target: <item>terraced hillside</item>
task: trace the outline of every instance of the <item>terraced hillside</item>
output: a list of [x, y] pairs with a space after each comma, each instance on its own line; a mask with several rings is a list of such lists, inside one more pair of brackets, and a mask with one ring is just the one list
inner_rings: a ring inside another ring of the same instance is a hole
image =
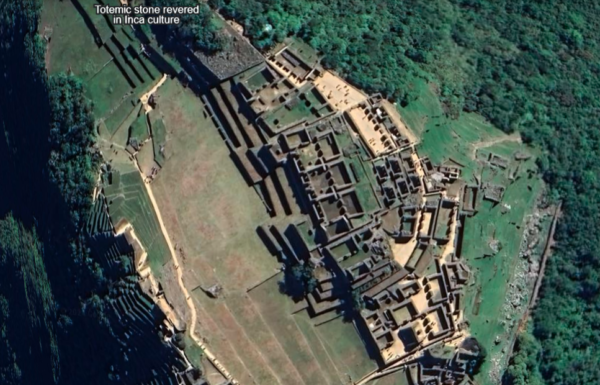
[[175, 330], [163, 312], [143, 287], [135, 267], [137, 251], [129, 242], [125, 235], [114, 236], [113, 224], [109, 215], [107, 200], [103, 194], [98, 194], [93, 211], [88, 224], [92, 254], [101, 265], [110, 282], [107, 292], [101, 295], [92, 297], [86, 305], [90, 307], [101, 306], [107, 316], [105, 322], [109, 325], [113, 335], [123, 346], [123, 360], [112, 365], [108, 374], [109, 379], [120, 383], [145, 384], [178, 384], [190, 369], [187, 359], [179, 348], [183, 330]]
[[[46, 63], [50, 73], [66, 71], [82, 78], [87, 94], [94, 106], [95, 125], [98, 133], [95, 149], [101, 152], [104, 161], [95, 195], [94, 207], [85, 228], [89, 237], [94, 263], [98, 263], [97, 274], [104, 272], [103, 281], [109, 287], [93, 294], [85, 303], [85, 311], [92, 316], [98, 316], [121, 349], [115, 357], [111, 351], [100, 351], [107, 363], [108, 381], [142, 384], [203, 383], [199, 369], [202, 352], [195, 346], [186, 347], [195, 363], [190, 363], [182, 351], [189, 343], [185, 322], [174, 316], [162, 289], [155, 279], [160, 279], [164, 264], [170, 260], [169, 251], [146, 191], [142, 172], [160, 168], [165, 159], [164, 155], [167, 133], [160, 117], [150, 112], [154, 103], [148, 92], [158, 87], [167, 77], [176, 73], [143, 31], [112, 24], [108, 18], [94, 14], [94, 2], [86, 0], [67, 2], [48, 0], [39, 32], [47, 39]], [[154, 274], [151, 278], [146, 270], [141, 280], [139, 269], [146, 266], [142, 258], [149, 264]], [[90, 373], [90, 378], [94, 378], [107, 373]], [[178, 290], [169, 293], [179, 294]]]
[[[110, 18], [94, 14], [94, 0], [79, 0], [71, 2], [48, 0], [43, 9], [40, 31], [49, 41], [46, 56], [46, 64], [50, 73], [67, 71], [83, 78], [88, 95], [93, 103], [97, 129], [99, 134], [98, 145], [107, 161], [114, 159], [112, 166], [114, 173], [107, 185], [105, 192], [110, 213], [115, 225], [126, 220], [134, 226], [149, 255], [150, 263], [159, 275], [169, 255], [168, 250], [149, 202], [138, 167], [150, 175], [164, 163], [163, 151], [166, 140], [166, 129], [158, 116], [146, 113], [141, 97], [160, 83], [165, 69], [174, 74], [174, 70], [155, 48], [155, 43], [140, 29], [112, 24]], [[135, 162], [131, 162], [128, 157], [135, 157]], [[100, 223], [91, 226], [107, 226]]]

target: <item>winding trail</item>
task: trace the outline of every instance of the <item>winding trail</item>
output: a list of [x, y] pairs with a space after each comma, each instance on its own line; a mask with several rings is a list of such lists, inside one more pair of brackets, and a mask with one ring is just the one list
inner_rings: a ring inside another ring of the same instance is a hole
[[489, 147], [493, 146], [493, 145], [505, 142], [509, 142], [522, 143], [521, 137], [519, 133], [515, 132], [515, 133], [509, 135], [505, 135], [495, 138], [487, 140], [471, 143], [472, 148], [471, 158], [476, 160], [476, 153], [478, 149]]
[[195, 334], [195, 330], [197, 319], [197, 314], [195, 306], [189, 292], [185, 286], [183, 280], [183, 272], [180, 266], [179, 261], [163, 220], [160, 210], [154, 196], [150, 183], [146, 183], [143, 173], [138, 169], [144, 182], [145, 187], [157, 217], [161, 230], [169, 248], [175, 269], [179, 286], [185, 298], [187, 304], [190, 310], [191, 316], [189, 331], [190, 336], [202, 350], [211, 363], [219, 370], [224, 377], [231, 381], [232, 384], [238, 385], [239, 383], [218, 360], [215, 355], [211, 352], [201, 339]]

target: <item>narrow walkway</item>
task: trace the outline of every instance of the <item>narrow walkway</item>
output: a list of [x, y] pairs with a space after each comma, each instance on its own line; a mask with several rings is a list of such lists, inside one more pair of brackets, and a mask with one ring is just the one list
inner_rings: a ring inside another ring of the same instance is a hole
[[[232, 384], [239, 384], [227, 370], [218, 360], [215, 356], [195, 333], [195, 329], [197, 320], [197, 314], [195, 306], [189, 292], [185, 286], [183, 280], [183, 273], [178, 260], [176, 253], [164, 224], [160, 210], [156, 201], [150, 184], [144, 181], [145, 186], [154, 210], [158, 219], [161, 230], [169, 248], [177, 276], [178, 283], [182, 292], [185, 297], [186, 301], [191, 313], [191, 317], [189, 329], [190, 337], [197, 343], [211, 363], [220, 371], [222, 375], [232, 382]], [[145, 179], [143, 174], [140, 170], [141, 179]]]
[[506, 142], [522, 143], [521, 137], [519, 133], [515, 132], [515, 133], [508, 135], [503, 135], [497, 138], [471, 143], [472, 148], [471, 157], [472, 159], [476, 159], [477, 150], [488, 147], [498, 144]]

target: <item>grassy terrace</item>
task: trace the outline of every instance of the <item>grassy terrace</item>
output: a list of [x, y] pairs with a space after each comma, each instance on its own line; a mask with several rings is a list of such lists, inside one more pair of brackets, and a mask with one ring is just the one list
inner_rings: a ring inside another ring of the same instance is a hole
[[125, 163], [115, 165], [115, 172], [118, 176], [112, 180], [117, 182], [106, 188], [105, 192], [109, 205], [109, 211], [112, 221], [116, 224], [123, 219], [131, 223], [148, 254], [148, 259], [153, 271], [160, 275], [164, 263], [170, 260], [168, 248], [163, 237], [139, 172], [133, 166]]
[[70, 1], [44, 0], [42, 19], [40, 25], [41, 33], [46, 27], [52, 30], [51, 36], [52, 40], [48, 47], [46, 58], [47, 69], [50, 74], [68, 70], [69, 68], [76, 74], [84, 79], [89, 79], [101, 69], [111, 58], [110, 54], [104, 49], [97, 46], [91, 33], [80, 14]]
[[[159, 73], [148, 60], [125, 52], [120, 53], [116, 45], [106, 37], [116, 32], [115, 38], [119, 40], [123, 46], [137, 47], [137, 42], [127, 30], [110, 25], [104, 17], [95, 15], [93, 8], [94, 1], [88, 0], [80, 1], [82, 8], [78, 9], [72, 1], [46, 0], [44, 4], [40, 32], [49, 34], [51, 38], [46, 55], [46, 64], [50, 74], [69, 70], [84, 80], [88, 96], [94, 104], [94, 114], [99, 123], [100, 145], [106, 160], [111, 160], [115, 176], [113, 185], [106, 189], [107, 198], [110, 204], [110, 215], [115, 224], [126, 218], [134, 227], [139, 238], [148, 252], [150, 264], [159, 276], [164, 262], [168, 260], [168, 249], [149, 201], [139, 173], [122, 149], [126, 146], [129, 135], [129, 128], [138, 118], [141, 106], [137, 101], [140, 95], [153, 84]], [[108, 42], [109, 49], [98, 46], [94, 38], [94, 29]], [[86, 26], [86, 17], [93, 24], [93, 28]], [[144, 138], [141, 128], [134, 131]], [[111, 52], [118, 55], [116, 59], [111, 56]], [[136, 87], [131, 84], [132, 79]]]
[[[470, 332], [488, 349], [488, 356], [500, 355], [510, 341], [510, 335], [505, 332], [506, 314], [503, 310], [509, 288], [509, 283], [513, 281], [526, 217], [534, 211], [536, 199], [544, 188], [540, 178], [534, 174], [530, 178], [528, 171], [536, 172], [535, 151], [518, 142], [515, 137], [506, 135], [489, 124], [477, 115], [465, 114], [458, 120], [450, 120], [445, 118], [440, 104], [428, 85], [417, 81], [415, 87], [421, 91], [421, 97], [400, 111], [407, 124], [421, 136], [421, 142], [418, 148], [420, 156], [429, 156], [433, 162], [438, 163], [451, 159], [464, 165], [463, 178], [469, 183], [476, 183], [475, 176], [481, 177], [483, 182], [505, 185], [506, 189], [502, 203], [497, 205], [479, 198], [478, 215], [466, 220], [462, 255], [474, 275], [474, 285], [469, 286], [467, 292], [465, 316], [470, 321]], [[504, 170], [483, 166], [489, 152], [505, 157], [510, 160], [508, 168]], [[517, 151], [533, 154], [531, 159], [519, 163], [513, 159]], [[487, 359], [480, 373], [489, 373], [491, 363]], [[501, 246], [495, 254], [489, 244], [497, 240]], [[488, 377], [477, 378], [483, 384], [491, 383]], [[520, 314], [514, 313], [511, 318], [519, 320]], [[493, 340], [500, 336], [501, 342], [496, 345]], [[514, 181], [508, 177], [514, 173]]]
[[[96, 119], [110, 119], [115, 120], [124, 119], [130, 110], [125, 111], [120, 107], [131, 95], [138, 97], [152, 86], [159, 73], [146, 58], [136, 56], [127, 51], [120, 52], [119, 47], [109, 38], [115, 31], [115, 38], [125, 47], [129, 46], [137, 51], [139, 44], [123, 26], [111, 26], [105, 17], [95, 14], [94, 7], [95, 2], [90, 0], [81, 0], [82, 9], [78, 9], [71, 1], [48, 0], [44, 2], [42, 19], [40, 25], [40, 32], [48, 34], [51, 38], [46, 55], [46, 63], [49, 74], [66, 71], [70, 71], [85, 81], [88, 97], [94, 102], [94, 112]], [[107, 45], [99, 47], [93, 36], [96, 31]], [[119, 125], [111, 124], [106, 127], [113, 132]], [[86, 17], [92, 25], [88, 26], [85, 21]], [[111, 117], [114, 112], [118, 117]]]

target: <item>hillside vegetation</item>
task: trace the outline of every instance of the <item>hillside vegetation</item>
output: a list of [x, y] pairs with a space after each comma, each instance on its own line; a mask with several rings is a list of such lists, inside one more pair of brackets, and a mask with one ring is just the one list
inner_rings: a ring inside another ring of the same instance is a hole
[[545, 150], [539, 162], [554, 199], [563, 201], [564, 214], [556, 232], [557, 248], [547, 267], [539, 304], [533, 316], [533, 336], [523, 336], [505, 379], [510, 384], [593, 384], [600, 380], [600, 356], [594, 353], [600, 341], [600, 332], [597, 325], [600, 314], [600, 279], [598, 271], [600, 260], [600, 159], [595, 152], [600, 145], [598, 122], [600, 78], [598, 27], [600, 23], [600, 4], [581, 0], [567, 1], [405, 0], [350, 1], [334, 0], [209, 0], [210, 5], [243, 24], [246, 33], [259, 48], [266, 49], [290, 35], [298, 36], [323, 53], [324, 63], [369, 92], [380, 92], [407, 105], [413, 100], [412, 86], [415, 77], [423, 77], [437, 84], [440, 98], [448, 115], [456, 118], [463, 111], [477, 111], [505, 132], [519, 130], [525, 140]]
[[[150, 301], [141, 295], [137, 279], [123, 253], [130, 252], [107, 232], [92, 240], [83, 226], [105, 232], [111, 229], [100, 205], [96, 204], [92, 225], [88, 221], [92, 207], [92, 195], [99, 170], [99, 155], [94, 146], [95, 137], [91, 104], [81, 81], [72, 75], [60, 74], [47, 76], [44, 61], [45, 45], [37, 30], [43, 1], [38, 0], [0, 1], [0, 71], [3, 81], [0, 90], [0, 173], [2, 180], [0, 191], [0, 384], [102, 384], [111, 383], [136, 384], [153, 382], [166, 383], [173, 377], [173, 368], [182, 368], [177, 352], [158, 337], [155, 325], [163, 320]], [[134, 303], [137, 310], [144, 309], [140, 321], [123, 308], [123, 303]], [[118, 321], [125, 317], [135, 318], [128, 325]], [[49, 0], [43, 6], [59, 4]]]
[[[27, 232], [11, 215], [0, 221], [0, 330], [3, 342], [0, 348], [0, 382], [5, 385], [33, 382], [37, 379], [57, 380], [59, 376], [59, 356], [55, 323], [56, 319], [54, 299], [43, 261], [43, 251], [35, 233]], [[26, 330], [31, 337], [39, 340], [39, 344], [28, 345], [23, 343], [22, 334]]]
[[[196, 49], [211, 53], [218, 51], [224, 48], [224, 43], [217, 32], [220, 29], [214, 21], [214, 15], [205, 4], [200, 4], [200, 14], [186, 14], [182, 15], [180, 24], [155, 27], [157, 30], [168, 35], [175, 38], [178, 43], [185, 43]], [[194, 7], [198, 5], [198, 2], [194, 0], [145, 0], [148, 5], [159, 7], [171, 6], [176, 7]], [[162, 36], [164, 39], [168, 36]]]

